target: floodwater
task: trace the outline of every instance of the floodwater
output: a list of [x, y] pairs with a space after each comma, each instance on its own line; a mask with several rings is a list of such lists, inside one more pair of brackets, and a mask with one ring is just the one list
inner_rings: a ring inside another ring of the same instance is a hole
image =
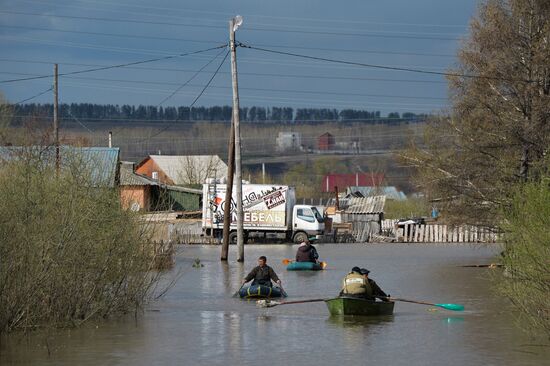
[[[287, 272], [281, 262], [282, 258], [293, 258], [296, 245], [247, 245], [245, 265], [237, 263], [235, 247], [231, 247], [229, 264], [219, 262], [220, 246], [180, 246], [172, 274], [180, 272], [181, 276], [167, 294], [138, 316], [89, 324], [79, 329], [33, 333], [29, 336], [13, 335], [1, 341], [0, 364], [38, 365], [256, 365], [260, 363], [279, 365], [385, 364], [390, 365], [537, 365], [548, 364], [550, 349], [547, 336], [531, 337], [522, 332], [516, 324], [516, 317], [507, 302], [491, 290], [491, 280], [502, 275], [500, 269], [464, 268], [459, 266], [493, 262], [499, 246], [374, 244], [326, 244], [317, 246], [321, 259], [328, 262], [328, 270], [317, 272]], [[281, 278], [290, 300], [333, 296], [338, 293], [341, 279], [354, 265], [370, 268], [371, 275], [384, 290], [393, 296], [439, 303], [458, 303], [466, 306], [466, 312], [454, 312], [432, 307], [398, 302], [393, 316], [376, 318], [330, 317], [324, 303], [282, 305], [271, 308], [257, 308], [254, 302], [230, 297], [239, 287], [239, 280], [254, 266], [259, 255], [267, 255], [269, 263]], [[192, 262], [198, 257], [205, 267], [193, 269]]]

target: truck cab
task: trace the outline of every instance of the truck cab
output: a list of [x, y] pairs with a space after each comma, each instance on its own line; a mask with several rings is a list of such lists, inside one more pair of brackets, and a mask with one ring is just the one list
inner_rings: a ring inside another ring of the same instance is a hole
[[293, 235], [292, 239], [294, 243], [300, 243], [311, 236], [321, 237], [324, 232], [324, 219], [315, 206], [305, 205], [296, 205], [293, 207], [292, 224], [292, 231]]

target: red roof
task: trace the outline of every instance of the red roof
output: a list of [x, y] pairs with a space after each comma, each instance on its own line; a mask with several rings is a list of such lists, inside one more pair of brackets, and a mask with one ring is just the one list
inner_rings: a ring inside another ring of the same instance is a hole
[[344, 191], [347, 187], [352, 186], [363, 186], [374, 187], [382, 185], [384, 178], [384, 173], [352, 173], [350, 174], [328, 174], [323, 177], [322, 186], [321, 188], [322, 192], [334, 192], [334, 187], [337, 186], [339, 192]]

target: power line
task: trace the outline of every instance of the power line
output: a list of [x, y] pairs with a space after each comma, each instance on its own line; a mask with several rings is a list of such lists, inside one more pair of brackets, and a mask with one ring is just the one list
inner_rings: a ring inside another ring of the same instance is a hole
[[124, 38], [134, 38], [141, 39], [162, 40], [173, 41], [190, 42], [201, 43], [220, 44], [216, 41], [212, 41], [191, 39], [179, 38], [167, 37], [149, 36], [145, 35], [125, 34], [120, 34], [100, 32], [80, 31], [61, 29], [55, 29], [36, 27], [22, 26], [4, 25], [0, 25], [0, 28], [7, 28], [22, 29], [53, 32], [62, 33], [68, 33], [99, 36], [119, 37]]
[[[328, 95], [335, 95], [354, 96], [365, 97], [388, 98], [407, 99], [448, 100], [448, 98], [438, 97], [425, 97], [413, 96], [397, 95], [393, 94], [389, 95], [381, 94], [346, 93], [333, 92], [327, 91], [317, 91], [307, 90], [287, 89], [261, 88], [241, 87], [240, 90], [261, 91], [267, 91], [285, 93], [313, 94]], [[165, 85], [180, 85], [179, 83], [169, 82], [164, 82], [140, 80], [131, 80], [102, 78], [80, 77], [69, 77], [66, 79], [101, 81], [142, 84]], [[194, 76], [179, 88], [157, 105], [157, 107], [163, 104], [167, 100], [177, 93], [184, 86], [188, 85], [191, 87], [200, 87], [196, 84], [187, 84], [195, 77], [219, 55], [215, 55], [217, 56], [196, 72]], [[212, 88], [219, 89], [231, 89], [231, 87], [223, 86], [212, 86]], [[4, 72], [0, 72], [0, 74], [5, 74]]]
[[[171, 55], [172, 52], [163, 51], [157, 50], [159, 51], [152, 52], [148, 49], [125, 48], [119, 47], [109, 47], [87, 44], [80, 42], [79, 43], [63, 42], [58, 41], [54, 42], [35, 39], [30, 39], [23, 37], [13, 37], [0, 35], [0, 37], [14, 41], [17, 39], [21, 41], [42, 44], [46, 44], [61, 47], [69, 47], [89, 49], [95, 49], [106, 50], [115, 52], [145, 54], [150, 55], [162, 54]], [[251, 58], [245, 58], [241, 63], [265, 64], [278, 65], [276, 66], [285, 65], [312, 68], [312, 65], [306, 61], [294, 61], [296, 62], [284, 61], [284, 62], [261, 58], [257, 59]], [[429, 67], [433, 68], [436, 66], [420, 66], [416, 65], [408, 67], [415, 68], [420, 68]], [[440, 69], [447, 69], [449, 66], [441, 66]], [[403, 67], [400, 65], [387, 65], [394, 67]], [[313, 67], [319, 67], [319, 65], [313, 65]]]
[[[279, 124], [295, 126], [299, 126], [303, 123], [336, 123], [351, 122], [355, 123], [368, 122], [387, 121], [406, 122], [410, 121], [417, 122], [421, 122], [425, 120], [425, 118], [417, 117], [413, 118], [393, 117], [381, 117], [359, 118], [327, 119], [287, 120], [251, 120], [253, 121], [243, 120], [243, 123], [262, 125], [268, 127], [272, 124]], [[151, 122], [160, 123], [164, 122], [169, 124], [175, 120], [161, 119], [148, 119], [144, 120], [133, 118], [94, 118], [88, 117], [79, 119], [83, 120], [97, 122], [125, 122], [137, 124], [143, 123], [147, 124]], [[180, 123], [198, 124], [202, 123], [223, 124], [228, 124], [231, 120], [183, 120], [179, 119]], [[31, 117], [47, 119], [51, 119], [51, 116], [38, 116], [30, 114], [18, 114], [11, 117], [21, 119]], [[67, 106], [70, 104], [64, 104], [61, 106]], [[60, 118], [62, 121], [63, 117]]]
[[[228, 45], [224, 44], [219, 46], [197, 51], [187, 53], [183, 53], [175, 55], [167, 56], [151, 59], [120, 64], [100, 67], [84, 70], [62, 73], [58, 76], [63, 76], [79, 74], [118, 68], [147, 63], [176, 58], [181, 57], [202, 53], [217, 49], [223, 48]], [[52, 75], [45, 75], [43, 76], [39, 76], [24, 78], [17, 79], [5, 80], [0, 81], [0, 83], [7, 83], [21, 81], [33, 80], [47, 78], [52, 77]]]
[[[338, 32], [318, 31], [298, 30], [282, 29], [281, 27], [271, 28], [263, 28], [247, 27], [246, 29], [250, 31], [271, 32], [289, 33], [312, 34], [338, 36], [349, 36], [368, 37], [389, 38], [408, 39], [431, 40], [453, 40], [451, 41], [461, 40], [457, 37], [437, 37], [415, 36], [410, 36], [406, 34], [399, 35], [391, 34], [357, 33], [349, 32]], [[58, 18], [86, 20], [125, 23], [178, 26], [185, 27], [217, 29], [225, 29], [226, 27], [222, 26], [199, 24], [193, 24], [165, 22], [125, 19], [119, 19], [100, 17], [76, 16], [46, 14], [12, 11], [6, 11], [2, 10], [0, 13], [16, 15], [34, 16]]]
[[400, 67], [386, 66], [356, 62], [320, 57], [299, 54], [268, 49], [247, 45], [239, 42], [237, 46], [269, 53], [278, 54], [300, 58], [333, 63], [364, 67], [389, 70], [410, 72], [435, 75], [450, 76], [478, 79], [503, 80], [506, 81], [516, 81], [528, 83], [534, 82], [530, 80], [510, 79], [478, 75], [473, 75], [441, 72]]
[[[220, 42], [167, 37], [149, 36], [145, 35], [123, 34], [119, 34], [99, 32], [80, 31], [60, 29], [54, 29], [35, 27], [21, 26], [1, 25], [0, 27], [7, 28], [23, 29], [45, 31], [63, 33], [83, 34], [87, 35], [132, 38], [173, 41], [177, 41], [201, 43], [206, 43], [217, 44]], [[267, 47], [293, 49], [302, 49], [323, 51], [342, 52], [376, 54], [401, 55], [410, 56], [437, 57], [445, 57], [454, 58], [456, 55], [448, 54], [439, 54], [415, 52], [397, 52], [391, 51], [369, 50], [347, 49], [327, 48], [300, 46], [282, 45], [273, 45], [259, 44], [258, 47]]]
[[45, 94], [50, 91], [53, 90], [53, 86], [49, 88], [48, 89], [41, 92], [35, 95], [17, 102], [12, 104], [17, 105], [18, 105], [28, 101], [36, 98], [44, 94]]
[[[239, 76], [279, 77], [305, 79], [347, 80], [366, 81], [399, 82], [400, 83], [419, 83], [442, 84], [447, 84], [443, 81], [433, 80], [407, 79], [374, 78], [356, 77], [347, 77], [337, 76], [293, 74], [269, 73], [239, 72]], [[195, 70], [174, 68], [144, 67], [126, 67], [129, 69], [162, 71], [187, 72], [195, 72]], [[38, 61], [34, 60], [10, 59], [6, 59], [0, 58], [0, 62], [10, 62], [38, 64], [45, 64], [49, 65], [55, 62]], [[68, 63], [58, 63], [59, 65], [76, 66], [103, 66], [96, 64]], [[4, 74], [19, 75], [37, 75], [35, 74], [13, 73], [0, 72]], [[229, 74], [229, 72], [220, 72], [220, 74]]]
[[[345, 20], [313, 18], [293, 17], [271, 16], [266, 15], [242, 14], [243, 16], [250, 17], [267, 18], [272, 19], [297, 21], [301, 22], [304, 21], [321, 22], [325, 24], [328, 22], [336, 23], [357, 24], [371, 24], [380, 25], [403, 26], [432, 27], [466, 28], [468, 25], [438, 24], [410, 23], [388, 22], [357, 21], [346, 19]], [[124, 6], [132, 8], [139, 8], [153, 10], [164, 10], [172, 12], [175, 11], [190, 12], [212, 14], [217, 14], [231, 17], [235, 15], [227, 12], [213, 11], [207, 11], [185, 8], [181, 8], [153, 6], [148, 6], [136, 4], [121, 3], [117, 1], [116, 6]], [[87, 3], [109, 5], [114, 5], [110, 2], [83, 0], [78, 1], [82, 3]]]
[[[227, 51], [223, 59], [209, 80], [201, 91], [196, 97], [190, 105], [189, 108], [193, 107], [203, 94], [210, 85], [213, 80], [218, 73], [220, 69], [225, 62], [229, 53], [229, 51]], [[141, 142], [146, 141], [147, 141], [165, 131], [171, 127], [174, 123], [178, 122], [178, 118], [171, 123], [154, 134], [148, 137]]]
[[[294, 107], [297, 108], [311, 108], [311, 104], [325, 107], [331, 104], [341, 106], [345, 106], [364, 109], [376, 109], [380, 105], [389, 105], [394, 106], [394, 110], [404, 110], [409, 111], [414, 109], [410, 106], [423, 107], [425, 108], [417, 108], [414, 110], [419, 110], [426, 111], [426, 107], [440, 108], [446, 105], [446, 103], [441, 104], [427, 103], [409, 103], [399, 102], [399, 106], [394, 102], [366, 101], [364, 100], [358, 101], [327, 99], [321, 99], [317, 98], [313, 99], [286, 97], [260, 96], [256, 94], [249, 94], [243, 93], [242, 98], [248, 101], [255, 101], [278, 102], [285, 103], [285, 107], [290, 103], [300, 102], [308, 105], [308, 107]], [[66, 83], [63, 85], [76, 87], [98, 89], [105, 89], [110, 90], [117, 89], [135, 93], [150, 94], [150, 92], [157, 92], [166, 93], [170, 91], [166, 89], [137, 88], [119, 86], [95, 85], [88, 83]], [[226, 97], [228, 94], [213, 93], [209, 93], [208, 98]], [[183, 92], [182, 95], [193, 95], [189, 92]], [[377, 105], [371, 107], [365, 104]]]
[[163, 99], [162, 101], [157, 104], [157, 107], [161, 106], [162, 104], [171, 98], [184, 87], [187, 85], [197, 76], [208, 66], [221, 55], [224, 51], [223, 49], [221, 52], [217, 54], [208, 62], [202, 67], [190, 78], [184, 83], [182, 84], [176, 89], [168, 96]]

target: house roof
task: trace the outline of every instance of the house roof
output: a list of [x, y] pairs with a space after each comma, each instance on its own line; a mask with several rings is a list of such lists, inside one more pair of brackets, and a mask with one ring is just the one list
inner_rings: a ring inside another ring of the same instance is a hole
[[140, 174], [136, 174], [133, 169], [133, 164], [129, 163], [123, 162], [120, 167], [120, 186], [141, 186], [154, 185], [158, 185], [158, 182]]
[[339, 208], [346, 213], [353, 214], [376, 214], [383, 213], [385, 204], [386, 196], [373, 196], [369, 197], [355, 197], [339, 199]]
[[[60, 147], [60, 164], [62, 169], [69, 169], [74, 165], [87, 170], [90, 175], [90, 181], [93, 186], [103, 186], [114, 187], [117, 179], [119, 156], [119, 148], [97, 147], [80, 147], [64, 145]], [[55, 158], [56, 150], [54, 146], [46, 146], [48, 147], [37, 146], [23, 147], [5, 146], [0, 148], [0, 160], [10, 161], [17, 158], [28, 152], [35, 155], [40, 155], [40, 160], [46, 164], [55, 164]]]
[[351, 186], [347, 188], [347, 192], [348, 196], [361, 197], [367, 197], [377, 195], [386, 195], [387, 199], [400, 200], [406, 200], [406, 195], [402, 192], [397, 190], [396, 186], [380, 186], [376, 187], [362, 186]]
[[214, 177], [214, 169], [216, 177], [223, 177], [227, 176], [227, 165], [216, 155], [151, 155], [142, 161], [139, 165], [144, 164], [148, 159], [152, 159], [156, 164], [175, 184], [180, 185], [194, 183], [189, 181], [190, 177], [200, 178], [200, 184], [207, 178]]

